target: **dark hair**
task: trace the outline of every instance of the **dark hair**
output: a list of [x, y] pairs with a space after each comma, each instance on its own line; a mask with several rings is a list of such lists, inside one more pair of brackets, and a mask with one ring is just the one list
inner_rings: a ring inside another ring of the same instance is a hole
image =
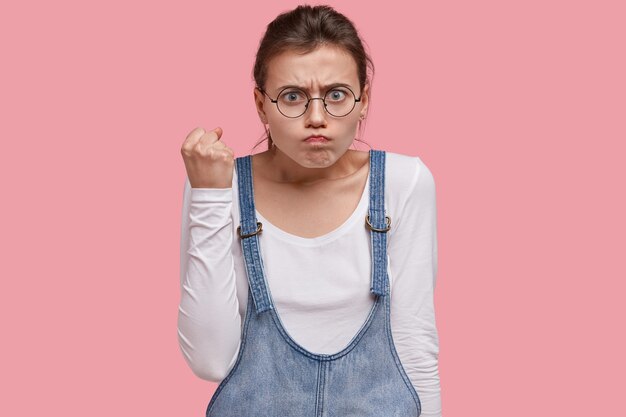
[[[267, 76], [268, 64], [271, 59], [285, 51], [292, 50], [302, 54], [308, 53], [323, 45], [340, 47], [348, 53], [355, 59], [361, 92], [369, 82], [371, 95], [371, 83], [374, 72], [374, 65], [372, 59], [365, 50], [361, 39], [353, 23], [346, 17], [329, 6], [325, 5], [312, 6], [308, 5], [299, 5], [293, 10], [280, 14], [268, 25], [265, 33], [259, 44], [253, 71], [254, 80], [259, 88], [264, 89]], [[265, 128], [265, 133], [268, 140], [268, 149], [272, 147], [272, 140], [269, 130]], [[363, 123], [360, 123], [359, 137], [363, 129]], [[368, 66], [371, 70], [371, 77], [367, 74]], [[254, 146], [259, 145], [265, 138]]]

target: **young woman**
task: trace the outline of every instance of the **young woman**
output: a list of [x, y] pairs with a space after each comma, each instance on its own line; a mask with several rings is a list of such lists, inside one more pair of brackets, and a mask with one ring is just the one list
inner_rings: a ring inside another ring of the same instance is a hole
[[352, 22], [328, 6], [300, 6], [270, 22], [259, 47], [254, 68], [256, 109], [268, 136], [268, 150], [238, 158], [222, 140], [222, 129], [195, 129], [186, 137], [181, 150], [188, 176], [184, 190], [181, 243], [181, 295], [178, 324], [179, 343], [187, 363], [198, 377], [220, 383], [207, 407], [206, 416], [370, 416], [374, 417], [440, 416], [439, 349], [433, 298], [437, 268], [437, 245], [435, 187], [432, 174], [419, 157], [375, 150], [361, 151], [350, 148], [368, 110], [371, 80], [367, 70], [374, 67]]

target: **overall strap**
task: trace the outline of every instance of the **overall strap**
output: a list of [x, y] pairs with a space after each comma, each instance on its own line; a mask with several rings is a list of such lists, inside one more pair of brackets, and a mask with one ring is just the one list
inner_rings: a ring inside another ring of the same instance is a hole
[[262, 258], [259, 249], [259, 234], [262, 230], [262, 223], [257, 221], [254, 202], [252, 172], [252, 159], [251, 155], [235, 158], [238, 180], [238, 187], [240, 214], [240, 225], [237, 230], [241, 243], [245, 262], [249, 285], [256, 309], [257, 314], [270, 309], [274, 308], [270, 298], [265, 277]]
[[380, 296], [388, 295], [389, 285], [387, 270], [387, 233], [390, 229], [391, 221], [390, 217], [386, 216], [384, 196], [385, 190], [385, 151], [370, 149], [370, 193], [369, 212], [366, 218], [366, 225], [370, 230], [372, 254], [372, 265], [371, 292]]

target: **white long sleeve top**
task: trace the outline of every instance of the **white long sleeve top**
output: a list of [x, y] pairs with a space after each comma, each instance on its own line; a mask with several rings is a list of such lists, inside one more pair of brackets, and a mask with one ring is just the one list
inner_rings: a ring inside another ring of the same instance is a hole
[[[369, 230], [364, 226], [369, 200], [369, 176], [360, 201], [350, 217], [334, 231], [315, 238], [305, 238], [288, 233], [271, 224], [257, 211], [257, 219], [263, 223], [263, 232], [259, 236], [266, 276], [275, 307], [286, 330], [296, 342], [309, 351], [321, 354], [335, 353], [344, 348], [365, 322], [371, 307], [371, 260]], [[181, 295], [178, 318], [178, 339], [183, 356], [195, 375], [203, 379], [216, 382], [223, 380], [234, 365], [239, 351], [242, 326], [247, 307], [248, 285], [242, 250], [236, 231], [240, 221], [236, 169], [231, 188], [192, 188], [186, 177], [183, 195], [180, 258]], [[419, 157], [387, 152], [385, 175], [385, 204], [393, 225], [388, 233], [388, 250], [392, 335], [400, 360], [420, 398], [423, 417], [441, 417], [440, 385], [438, 367], [439, 342], [434, 309], [434, 292], [437, 270], [437, 231], [435, 183], [431, 172]]]

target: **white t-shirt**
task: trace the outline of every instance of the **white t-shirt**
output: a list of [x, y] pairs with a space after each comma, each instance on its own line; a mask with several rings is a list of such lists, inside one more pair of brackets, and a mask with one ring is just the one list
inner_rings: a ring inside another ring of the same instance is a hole
[[[374, 299], [371, 293], [371, 259], [369, 230], [364, 226], [369, 200], [369, 177], [357, 208], [341, 226], [327, 234], [312, 239], [295, 236], [272, 225], [257, 211], [257, 220], [263, 223], [263, 231], [259, 236], [265, 272], [276, 311], [290, 336], [305, 349], [318, 354], [336, 353], [347, 345], [366, 320]], [[193, 373], [203, 379], [218, 382], [224, 379], [235, 363], [240, 346], [241, 328], [247, 309], [248, 284], [240, 241], [236, 231], [240, 219], [238, 196], [237, 174], [235, 169], [231, 188], [191, 188], [187, 177], [184, 186], [180, 256], [181, 299], [179, 307], [178, 330], [180, 348]], [[391, 317], [392, 335], [400, 360], [420, 398], [423, 417], [441, 416], [440, 385], [438, 367], [439, 344], [434, 311], [434, 292], [437, 270], [437, 230], [435, 184], [431, 172], [419, 157], [386, 152], [385, 204], [392, 228], [388, 233], [388, 254], [391, 295]]]

